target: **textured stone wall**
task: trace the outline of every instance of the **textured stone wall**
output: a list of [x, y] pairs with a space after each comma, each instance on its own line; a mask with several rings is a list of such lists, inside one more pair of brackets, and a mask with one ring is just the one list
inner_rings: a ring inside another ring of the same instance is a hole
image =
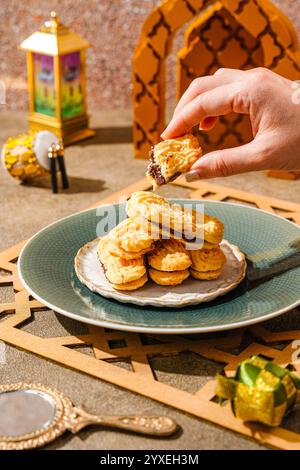
[[[34, 31], [38, 30], [40, 26], [48, 17], [51, 10], [55, 10], [64, 23], [87, 39], [94, 46], [87, 51], [88, 99], [90, 109], [117, 108], [131, 107], [131, 63], [133, 51], [139, 36], [140, 29], [143, 21], [154, 6], [160, 3], [161, 0], [7, 0], [0, 0], [0, 79], [5, 80], [7, 91], [7, 109], [28, 109], [25, 54], [17, 48], [18, 44]], [[294, 22], [300, 35], [299, 0], [273, 0]], [[173, 54], [168, 60], [168, 102], [172, 106], [175, 99], [175, 59]], [[180, 32], [174, 43], [174, 53], [182, 45], [183, 34]]]

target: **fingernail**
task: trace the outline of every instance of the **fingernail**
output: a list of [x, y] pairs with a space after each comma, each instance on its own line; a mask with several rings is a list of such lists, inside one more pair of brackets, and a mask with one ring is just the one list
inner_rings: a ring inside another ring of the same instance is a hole
[[162, 140], [163, 138], [164, 140], [169, 138], [168, 134], [170, 133], [168, 131], [169, 127], [168, 125], [162, 133], [161, 136]]
[[187, 182], [192, 182], [200, 179], [200, 176], [198, 171], [194, 170], [191, 171], [185, 174], [185, 178]]

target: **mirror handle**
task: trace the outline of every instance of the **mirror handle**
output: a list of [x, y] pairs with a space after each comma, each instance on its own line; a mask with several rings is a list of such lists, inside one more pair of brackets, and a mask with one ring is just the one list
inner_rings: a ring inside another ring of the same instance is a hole
[[122, 429], [133, 432], [143, 434], [155, 436], [168, 436], [174, 434], [178, 429], [176, 422], [171, 418], [163, 416], [99, 416], [91, 414], [86, 411], [81, 407], [73, 407], [73, 411], [66, 419], [66, 425], [67, 429], [74, 433], [89, 425], [100, 425], [104, 427], [108, 427]]

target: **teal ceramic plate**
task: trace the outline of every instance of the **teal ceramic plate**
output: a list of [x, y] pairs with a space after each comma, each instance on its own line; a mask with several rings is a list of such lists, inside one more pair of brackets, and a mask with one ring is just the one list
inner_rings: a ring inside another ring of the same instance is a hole
[[87, 323], [109, 328], [129, 331], [174, 334], [218, 331], [241, 327], [263, 321], [279, 315], [300, 304], [300, 269], [299, 265], [300, 228], [283, 218], [247, 206], [211, 201], [175, 200], [181, 204], [203, 204], [205, 211], [221, 219], [225, 225], [224, 237], [231, 243], [238, 246], [246, 254], [248, 267], [246, 277], [238, 287], [229, 293], [209, 303], [180, 308], [159, 308], [121, 303], [92, 292], [79, 281], [74, 270], [74, 258], [80, 247], [96, 237], [105, 234], [107, 217], [114, 217], [113, 226], [125, 217], [124, 204], [107, 206], [78, 213], [58, 221], [45, 228], [28, 241], [21, 253], [18, 264], [20, 277], [25, 287], [34, 297], [53, 310], [73, 319]]

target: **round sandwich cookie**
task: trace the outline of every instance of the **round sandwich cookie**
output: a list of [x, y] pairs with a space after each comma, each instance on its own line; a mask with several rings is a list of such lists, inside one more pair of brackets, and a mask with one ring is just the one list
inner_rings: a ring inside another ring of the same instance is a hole
[[145, 250], [151, 250], [153, 242], [150, 234], [149, 233], [149, 224], [145, 219], [140, 217], [141, 218], [128, 218], [119, 223], [115, 228], [111, 230], [110, 234], [110, 238], [113, 239], [120, 249], [130, 253], [135, 252], [141, 252]]
[[105, 274], [110, 283], [118, 285], [131, 282], [140, 279], [146, 273], [146, 269], [143, 256], [135, 259], [129, 260], [116, 256], [111, 255], [107, 249], [107, 239], [101, 239], [98, 245], [98, 257], [104, 268]]
[[127, 201], [126, 208], [126, 212], [128, 217], [135, 218], [141, 216], [148, 217], [153, 209], [157, 206], [169, 205], [167, 201], [162, 197], [155, 194], [149, 191], [138, 191], [133, 193], [129, 200]]
[[190, 269], [190, 273], [191, 275], [194, 279], [208, 281], [217, 279], [220, 276], [222, 269], [211, 271], [202, 272], [194, 270], [195, 269]]
[[188, 252], [185, 248], [182, 243], [174, 239], [167, 240], [162, 240], [157, 243], [155, 249], [147, 256], [148, 263], [151, 267], [157, 270], [162, 271], [179, 271], [187, 269], [191, 266], [192, 262], [190, 256]]
[[142, 277], [136, 280], [129, 282], [128, 282], [121, 284], [115, 284], [111, 283], [114, 289], [115, 288], [116, 290], [125, 291], [131, 291], [136, 290], [142, 287], [147, 283], [148, 279], [147, 273], [145, 273]]
[[111, 283], [116, 284], [120, 284], [129, 282], [134, 281], [142, 277], [146, 273], [146, 269], [143, 258], [138, 258], [131, 260], [126, 260], [122, 258], [118, 258], [113, 256], [107, 259], [106, 264], [104, 264], [105, 272], [107, 278]]
[[132, 260], [138, 258], [139, 258], [149, 252], [149, 248], [143, 250], [130, 252], [123, 249], [119, 246], [113, 238], [110, 233], [108, 236], [108, 251], [114, 256], [123, 258], [127, 260]]
[[208, 249], [192, 250], [190, 251], [190, 255], [192, 262], [191, 269], [202, 272], [220, 270], [226, 261], [226, 257], [223, 252], [219, 246], [212, 249], [206, 250]]
[[180, 284], [189, 277], [189, 273], [190, 274], [188, 269], [180, 271], [175, 271], [169, 272], [165, 271], [161, 271], [151, 268], [149, 268], [149, 273], [150, 277], [156, 284], [164, 286], [175, 286]]

